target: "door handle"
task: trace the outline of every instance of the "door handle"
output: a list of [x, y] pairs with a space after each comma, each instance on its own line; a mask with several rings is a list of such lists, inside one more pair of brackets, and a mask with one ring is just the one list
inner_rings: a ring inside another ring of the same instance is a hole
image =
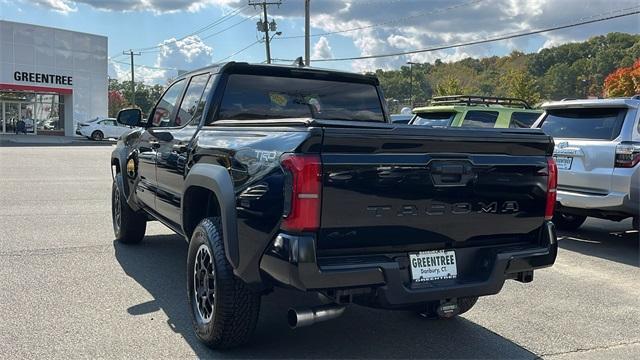
[[157, 141], [150, 141], [149, 143], [152, 149], [158, 149], [160, 147], [160, 143]]
[[176, 144], [172, 146], [172, 149], [177, 152], [182, 153], [182, 152], [186, 152], [187, 148], [187, 145], [181, 144]]

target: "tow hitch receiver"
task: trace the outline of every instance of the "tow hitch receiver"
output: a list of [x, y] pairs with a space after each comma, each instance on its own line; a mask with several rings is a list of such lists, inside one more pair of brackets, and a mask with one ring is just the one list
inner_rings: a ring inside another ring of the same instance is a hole
[[453, 317], [459, 313], [459, 308], [456, 299], [452, 299], [448, 301], [442, 300], [436, 311], [437, 311], [438, 316], [442, 318], [449, 318]]

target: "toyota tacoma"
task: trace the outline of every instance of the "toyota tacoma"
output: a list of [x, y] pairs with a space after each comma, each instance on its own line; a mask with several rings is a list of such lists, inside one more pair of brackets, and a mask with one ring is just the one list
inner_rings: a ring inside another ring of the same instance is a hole
[[199, 339], [213, 348], [227, 348], [248, 342], [257, 322], [261, 298], [277, 286], [318, 293], [325, 303], [316, 307], [290, 309], [287, 318], [293, 328], [340, 316], [351, 304], [390, 309], [411, 310], [432, 318], [449, 318], [468, 311], [479, 297], [498, 293], [508, 278], [525, 283], [532, 281], [534, 270], [554, 264], [557, 251], [556, 234], [551, 219], [554, 213], [557, 169], [552, 157], [553, 140], [538, 129], [443, 129], [391, 124], [378, 80], [373, 76], [292, 66], [253, 65], [233, 62], [209, 67], [180, 76], [168, 88], [146, 118], [136, 109], [125, 109], [118, 114], [119, 123], [137, 127], [120, 138], [112, 155], [112, 213], [115, 238], [122, 243], [138, 243], [143, 239], [147, 221], [159, 221], [189, 241], [187, 288], [193, 327]]

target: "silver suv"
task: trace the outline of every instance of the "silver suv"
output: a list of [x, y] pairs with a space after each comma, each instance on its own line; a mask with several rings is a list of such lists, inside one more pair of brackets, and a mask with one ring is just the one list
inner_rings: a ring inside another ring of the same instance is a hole
[[578, 229], [588, 216], [620, 221], [630, 217], [634, 217], [634, 228], [638, 229], [640, 201], [640, 133], [639, 114], [640, 96], [631, 98], [574, 100], [550, 102], [541, 105], [545, 112], [533, 127], [541, 127], [547, 134], [553, 136], [555, 141], [554, 157], [558, 166], [559, 172], [556, 213], [553, 220], [558, 228], [567, 230]]

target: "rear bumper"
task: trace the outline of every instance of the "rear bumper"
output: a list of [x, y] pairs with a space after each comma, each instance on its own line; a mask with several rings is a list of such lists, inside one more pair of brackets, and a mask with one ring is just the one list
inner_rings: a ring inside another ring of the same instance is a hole
[[562, 207], [591, 210], [597, 210], [615, 212], [621, 212], [633, 214], [633, 205], [630, 197], [628, 193], [616, 192], [611, 192], [605, 195], [600, 195], [562, 190], [558, 190], [557, 195], [557, 201]]
[[280, 235], [282, 246], [270, 249], [263, 257], [261, 263], [261, 270], [279, 283], [302, 290], [360, 289], [359, 294], [365, 298], [368, 305], [386, 308], [399, 308], [441, 299], [490, 295], [500, 291], [506, 279], [517, 279], [524, 282], [531, 281], [534, 269], [550, 266], [554, 263], [557, 253], [557, 241], [554, 225], [546, 221], [540, 232], [538, 244], [522, 246], [486, 246], [455, 249], [458, 266], [458, 278], [453, 280], [441, 280], [425, 283], [415, 284], [411, 281], [408, 257], [408, 253], [402, 253], [354, 257], [337, 257], [317, 260], [315, 254], [315, 246], [313, 237]]

